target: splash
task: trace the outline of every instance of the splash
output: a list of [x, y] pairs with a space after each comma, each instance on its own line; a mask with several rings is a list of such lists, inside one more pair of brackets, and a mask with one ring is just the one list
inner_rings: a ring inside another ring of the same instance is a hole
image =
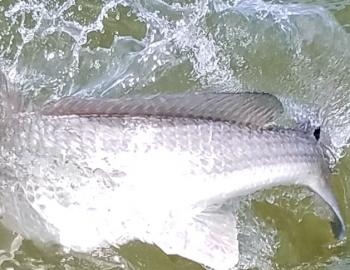
[[[29, 92], [34, 99], [45, 95], [48, 99], [76, 93], [86, 96], [93, 95], [119, 95], [134, 91], [141, 91], [145, 88], [157, 88], [156, 83], [163, 74], [180, 65], [188, 66], [190, 70], [189, 79], [215, 82], [234, 79], [228, 67], [217, 58], [218, 54], [213, 37], [208, 37], [203, 26], [203, 21], [208, 9], [206, 2], [196, 5], [169, 5], [163, 2], [115, 1], [107, 1], [100, 5], [93, 6], [73, 1], [63, 1], [59, 4], [39, 1], [18, 1], [4, 8], [4, 18], [2, 36], [12, 36], [4, 42], [1, 56], [6, 63], [4, 66], [8, 73], [12, 72], [18, 81], [23, 85], [24, 91]], [[80, 18], [87, 9], [92, 12], [90, 18]], [[188, 82], [182, 88], [187, 87]]]
[[[345, 24], [341, 25], [333, 16], [350, 4], [346, 1], [270, 1], [250, 0], [246, 1], [210, 0], [195, 1], [101, 0], [92, 5], [88, 1], [68, 0], [27, 0], [1, 1], [0, 8], [0, 69], [5, 71], [11, 80], [19, 84], [24, 95], [38, 106], [67, 95], [114, 97], [138, 93], [146, 93], [191, 91], [208, 88], [218, 91], [261, 91], [294, 98], [298, 102], [311, 104], [319, 109], [319, 118], [330, 137], [333, 150], [339, 159], [343, 154], [343, 149], [347, 146], [350, 134], [350, 97], [349, 93], [350, 71], [349, 47], [350, 43]], [[264, 227], [257, 232], [265, 240], [256, 245], [267, 258], [276, 251], [271, 249], [275, 242], [275, 231], [269, 231]], [[250, 253], [244, 253], [248, 256], [241, 259], [246, 266]], [[255, 224], [254, 220], [246, 218], [249, 224]], [[271, 266], [266, 258], [266, 268]]]

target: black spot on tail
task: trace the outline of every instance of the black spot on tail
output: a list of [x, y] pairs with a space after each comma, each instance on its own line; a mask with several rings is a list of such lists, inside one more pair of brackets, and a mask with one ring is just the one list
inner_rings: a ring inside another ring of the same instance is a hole
[[320, 135], [321, 131], [320, 127], [318, 127], [314, 130], [313, 134], [317, 141], [320, 139]]
[[345, 228], [341, 221], [337, 218], [336, 219], [336, 220], [330, 222], [331, 228], [334, 235], [337, 240], [344, 240], [345, 236], [346, 238], [346, 233]]

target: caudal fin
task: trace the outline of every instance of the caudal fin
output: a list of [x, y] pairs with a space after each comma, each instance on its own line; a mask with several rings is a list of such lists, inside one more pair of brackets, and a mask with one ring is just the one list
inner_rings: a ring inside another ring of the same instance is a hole
[[342, 216], [340, 212], [339, 206], [335, 197], [334, 193], [333, 193], [331, 188], [327, 182], [327, 180], [323, 181], [319, 182], [321, 181], [314, 182], [314, 183], [311, 187], [312, 190], [320, 196], [323, 200], [325, 202], [328, 204], [333, 213], [333, 218], [331, 222], [331, 226], [335, 237], [339, 240], [344, 240], [346, 237], [346, 226]]

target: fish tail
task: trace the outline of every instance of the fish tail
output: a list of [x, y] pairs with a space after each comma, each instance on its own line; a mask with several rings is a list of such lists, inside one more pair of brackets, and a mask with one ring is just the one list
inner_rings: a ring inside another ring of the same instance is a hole
[[312, 190], [321, 197], [324, 202], [325, 201], [332, 211], [333, 215], [333, 218], [331, 222], [331, 227], [333, 231], [335, 237], [339, 240], [345, 240], [346, 238], [346, 226], [343, 218], [341, 214], [339, 206], [336, 198], [329, 184], [329, 180], [328, 177], [321, 177], [321, 181], [316, 181], [312, 182], [315, 184], [311, 185]]

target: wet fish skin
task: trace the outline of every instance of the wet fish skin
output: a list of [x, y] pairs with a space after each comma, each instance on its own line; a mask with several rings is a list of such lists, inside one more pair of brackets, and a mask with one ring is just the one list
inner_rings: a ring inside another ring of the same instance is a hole
[[[123, 191], [123, 185], [129, 185], [139, 197], [147, 186], [154, 185], [153, 196], [168, 200], [174, 209], [183, 205], [203, 208], [212, 203], [216, 203], [231, 197], [245, 195], [263, 188], [280, 185], [298, 184], [308, 186], [319, 192], [319, 185], [324, 186], [328, 180], [329, 172], [325, 161], [322, 156], [322, 150], [313, 136], [302, 131], [289, 129], [264, 129], [236, 123], [186, 118], [132, 117], [112, 117], [42, 116], [38, 114], [25, 114], [11, 120], [3, 130], [5, 135], [1, 138], [1, 174], [13, 175], [16, 182], [20, 181], [23, 189], [40, 187], [30, 203], [32, 207], [54, 226], [46, 212], [51, 210], [40, 205], [41, 200], [56, 200], [63, 208], [75, 204], [81, 206], [89, 202], [74, 197], [83, 187], [96, 185], [89, 183], [97, 170], [108, 178], [115, 194], [119, 194], [116, 187]], [[181, 191], [181, 204], [177, 194], [173, 194], [173, 190]], [[21, 220], [24, 231], [28, 221]], [[64, 193], [56, 188], [59, 182]], [[104, 184], [97, 188], [102, 189], [106, 188]]]
[[[2, 223], [26, 237], [43, 243], [54, 242], [79, 251], [87, 251], [106, 244], [122, 244], [135, 238], [150, 243], [155, 243], [168, 253], [178, 254], [216, 269], [231, 269], [239, 259], [239, 252], [235, 219], [231, 214], [212, 211], [212, 206], [235, 196], [242, 196], [264, 188], [281, 185], [303, 185], [317, 192], [333, 210], [337, 238], [344, 237], [345, 227], [335, 198], [328, 184], [329, 178], [328, 160], [324, 158], [323, 145], [310, 133], [296, 129], [271, 128], [272, 121], [284, 110], [279, 101], [271, 95], [253, 93], [231, 94], [209, 94], [163, 95], [147, 98], [137, 97], [108, 100], [67, 98], [33, 113], [26, 113], [21, 110], [23, 101], [19, 102], [13, 86], [6, 84], [1, 92], [2, 102], [0, 129], [0, 202], [2, 206]], [[0, 75], [0, 83], [7, 81]]]

